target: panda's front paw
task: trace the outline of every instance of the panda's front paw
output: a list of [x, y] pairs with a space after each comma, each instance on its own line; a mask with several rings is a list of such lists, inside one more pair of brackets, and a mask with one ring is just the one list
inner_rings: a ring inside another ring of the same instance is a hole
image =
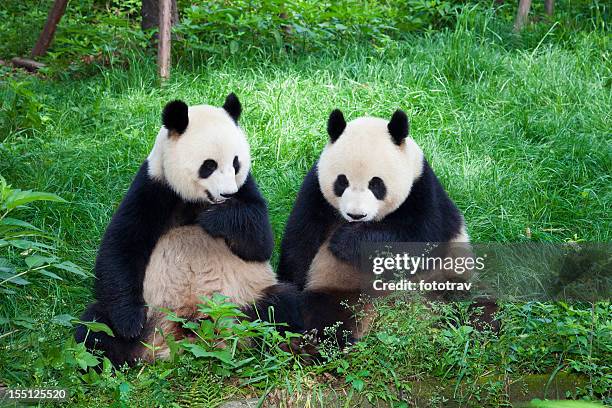
[[217, 238], [225, 236], [225, 225], [224, 221], [227, 217], [225, 215], [225, 208], [220, 204], [218, 204], [213, 206], [201, 213], [198, 217], [198, 223], [207, 233], [213, 237]]
[[126, 305], [113, 307], [110, 312], [110, 318], [113, 332], [117, 336], [129, 339], [138, 337], [142, 332], [146, 319], [146, 309], [144, 305]]
[[330, 240], [329, 246], [330, 250], [334, 256], [343, 261], [354, 265], [358, 265], [360, 258], [360, 246], [362, 239], [362, 233], [360, 224], [354, 223], [341, 226], [334, 232]]

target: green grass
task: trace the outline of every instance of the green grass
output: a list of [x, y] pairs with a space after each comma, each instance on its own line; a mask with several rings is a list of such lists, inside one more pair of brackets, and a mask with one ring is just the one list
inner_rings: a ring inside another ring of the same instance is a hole
[[[509, 33], [508, 28], [463, 20], [454, 31], [390, 42], [380, 49], [362, 42], [308, 55], [264, 54], [212, 55], [207, 59], [188, 58], [175, 62], [169, 82], [158, 85], [153, 57], [135, 56], [127, 67], [101, 67], [98, 74], [83, 79], [47, 80], [6, 75], [1, 85], [6, 98], [12, 97], [13, 81], [26, 81], [33, 95], [18, 97], [5, 113], [0, 140], [0, 173], [15, 187], [53, 192], [68, 200], [69, 204], [44, 204], [23, 212], [23, 217], [61, 238], [59, 253], [91, 271], [101, 235], [136, 171], [151, 149], [160, 123], [160, 110], [168, 100], [179, 98], [191, 104], [221, 104], [226, 94], [235, 91], [245, 107], [241, 123], [249, 138], [253, 159], [253, 172], [268, 202], [277, 243], [301, 182], [326, 142], [325, 121], [332, 108], [341, 108], [349, 120], [364, 115], [389, 117], [396, 108], [404, 108], [411, 120], [411, 135], [422, 147], [433, 168], [465, 216], [472, 239], [477, 242], [566, 241], [612, 241], [612, 136], [612, 77], [608, 32], [581, 33], [568, 42], [551, 41], [546, 29], [525, 34], [536, 39], [525, 42]], [[611, 383], [609, 354], [610, 308], [567, 311], [541, 306], [537, 313], [511, 306], [507, 312], [512, 325], [502, 340], [472, 332], [440, 330], [435, 316], [422, 320], [427, 311], [401, 306], [387, 310], [388, 324], [380, 324], [380, 333], [394, 333], [403, 340], [396, 344], [398, 358], [389, 357], [389, 341], [375, 336], [351, 356], [338, 359], [327, 368], [349, 380], [350, 398], [378, 398], [401, 389], [410, 396], [412, 381], [433, 377], [437, 382], [453, 384], [450, 392], [457, 400], [473, 405], [503, 402], [507, 378], [558, 369], [583, 375], [587, 383], [577, 394], [598, 398]], [[66, 313], [78, 316], [91, 299], [92, 279], [55, 282], [33, 277], [35, 284], [0, 300], [0, 316], [13, 320], [25, 316], [33, 317], [35, 332], [7, 323], [2, 330], [15, 332], [0, 339], [0, 383], [33, 385], [60, 382], [50, 369], [35, 363], [71, 335], [70, 330], [50, 323], [53, 316]], [[168, 364], [109, 378], [107, 384], [77, 398], [86, 404], [131, 397], [131, 404], [149, 404], [159, 396], [151, 382]], [[286, 384], [279, 374], [266, 386], [291, 387], [295, 394], [325, 392], [339, 384], [313, 385], [312, 378], [322, 370], [296, 366], [281, 369], [291, 378]], [[189, 367], [177, 366], [173, 378], [196, 378], [203, 390], [219, 380]], [[447, 392], [433, 382], [430, 403], [440, 402]], [[232, 384], [214, 398], [251, 389]], [[354, 380], [360, 371], [368, 384], [360, 391]], [[181, 390], [181, 398], [191, 395], [176, 379], [172, 386]], [[570, 348], [576, 338], [590, 338], [592, 342]], [[556, 313], [555, 325], [537, 320]], [[119, 387], [122, 381], [139, 391], [130, 393]], [[533, 321], [537, 326], [526, 334], [522, 325]], [[558, 350], [551, 346], [551, 338], [558, 338]], [[34, 120], [24, 120], [24, 112], [30, 112]], [[478, 378], [488, 383], [484, 393]], [[513, 372], [496, 372], [500, 366]], [[587, 329], [601, 337], [589, 337]], [[178, 396], [164, 395], [175, 402]]]

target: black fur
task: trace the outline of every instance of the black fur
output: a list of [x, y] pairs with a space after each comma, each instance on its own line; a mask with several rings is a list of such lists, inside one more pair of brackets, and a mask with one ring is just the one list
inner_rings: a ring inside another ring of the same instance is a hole
[[182, 101], [176, 100], [168, 103], [164, 108], [162, 114], [162, 123], [169, 131], [173, 131], [181, 135], [186, 129], [189, 123], [188, 110], [188, 106]]
[[204, 162], [200, 167], [198, 173], [200, 178], [207, 178], [214, 173], [214, 172], [218, 167], [218, 165], [216, 161], [211, 159], [208, 159], [204, 161]]
[[[129, 339], [116, 334], [112, 337], [103, 332], [88, 332], [86, 326], [80, 325], [76, 327], [75, 338], [77, 342], [85, 342], [86, 347], [91, 350], [98, 350], [103, 351], [105, 356], [117, 367], [127, 364], [132, 364], [138, 357], [143, 348], [139, 337]], [[106, 309], [98, 301], [89, 305], [87, 309], [81, 317], [81, 321], [95, 321], [103, 323], [110, 327], [113, 326], [108, 316]]]
[[369, 182], [368, 188], [372, 191], [373, 195], [379, 200], [384, 200], [387, 190], [384, 182], [381, 178], [377, 177], [373, 177]]
[[335, 210], [322, 195], [317, 178], [317, 169], [315, 164], [306, 176], [286, 225], [281, 245], [280, 257], [277, 275], [280, 280], [295, 283], [301, 290], [305, 286], [308, 269], [316, 253], [334, 226], [340, 222]]
[[[139, 341], [146, 320], [146, 311], [143, 296], [144, 273], [154, 247], [160, 237], [172, 227], [199, 224], [213, 235], [223, 237], [236, 255], [247, 261], [267, 261], [272, 254], [273, 239], [268, 217], [266, 204], [250, 174], [235, 196], [222, 205], [214, 206], [208, 204], [185, 202], [165, 184], [152, 179], [148, 176], [148, 161], [141, 166], [127, 193], [111, 220], [100, 245], [95, 267], [96, 278], [94, 292], [97, 303], [91, 304], [82, 317], [83, 321], [97, 320], [106, 323], [116, 336], [110, 337], [103, 333], [89, 333], [86, 345], [103, 350], [114, 364], [120, 364], [129, 359]], [[85, 340], [86, 328], [79, 326], [75, 334], [76, 340], [80, 342]]]
[[240, 102], [237, 96], [232, 92], [226, 98], [224, 103], [223, 108], [230, 116], [233, 120], [237, 123], [240, 117], [242, 111], [242, 107]]
[[296, 333], [304, 331], [304, 324], [301, 312], [303, 308], [301, 294], [295, 285], [287, 283], [280, 283], [266, 289], [257, 303], [251, 307], [247, 308], [245, 312], [252, 320], [259, 319], [278, 324], [277, 330], [282, 333], [289, 331]]
[[241, 164], [239, 160], [238, 156], [235, 156], [233, 162], [233, 167], [235, 171], [235, 174], [238, 174], [240, 170], [241, 166]]
[[396, 110], [392, 116], [391, 120], [388, 124], [388, 130], [393, 140], [396, 145], [401, 145], [409, 133], [409, 124], [407, 116], [402, 110]]
[[327, 127], [327, 131], [330, 137], [331, 142], [334, 143], [338, 139], [345, 129], [347, 124], [344, 118], [343, 113], [338, 109], [334, 109], [331, 113], [328, 120]]
[[352, 329], [356, 327], [356, 322], [354, 312], [346, 305], [358, 303], [360, 295], [357, 291], [343, 291], [330, 290], [326, 291], [305, 291], [302, 295], [303, 299], [302, 301], [303, 315], [305, 331], [313, 334], [315, 338], [320, 339], [324, 338], [331, 339], [340, 349], [355, 342], [352, 332]]
[[204, 230], [214, 237], [222, 237], [233, 252], [245, 261], [256, 261], [261, 262], [269, 260], [272, 254], [273, 246], [273, 236], [267, 213], [266, 203], [259, 191], [253, 177], [249, 174], [244, 184], [232, 198], [223, 203], [212, 206], [200, 214], [198, 222]]
[[349, 186], [349, 182], [347, 178], [344, 174], [339, 174], [334, 183], [333, 188], [334, 193], [337, 197], [341, 197], [348, 186]]

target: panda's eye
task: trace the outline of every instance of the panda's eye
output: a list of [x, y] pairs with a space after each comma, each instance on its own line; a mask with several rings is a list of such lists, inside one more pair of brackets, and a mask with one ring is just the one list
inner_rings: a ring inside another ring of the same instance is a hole
[[336, 196], [341, 197], [344, 192], [349, 185], [349, 182], [347, 178], [344, 174], [342, 174], [338, 176], [333, 185], [334, 193]]
[[206, 178], [210, 176], [217, 168], [217, 166], [218, 166], [216, 161], [211, 159], [208, 159], [204, 161], [199, 170], [199, 176], [202, 178]]
[[235, 174], [238, 174], [240, 170], [241, 166], [240, 162], [237, 155], [236, 157], [235, 155], [233, 162], [233, 167], [235, 171]]
[[385, 198], [386, 194], [386, 187], [382, 179], [378, 177], [373, 177], [369, 182], [368, 188], [372, 191], [373, 195], [379, 200], [383, 200]]

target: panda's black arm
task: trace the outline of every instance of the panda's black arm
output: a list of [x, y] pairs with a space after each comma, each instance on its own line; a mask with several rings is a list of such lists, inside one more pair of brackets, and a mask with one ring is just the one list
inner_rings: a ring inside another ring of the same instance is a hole
[[249, 174], [245, 182], [234, 196], [225, 203], [214, 205], [199, 215], [198, 222], [204, 230], [214, 237], [223, 237], [234, 254], [246, 261], [264, 262], [271, 258], [274, 244], [272, 229], [269, 220], [266, 201], [261, 194], [253, 177]]
[[377, 243], [390, 242], [414, 242], [413, 236], [410, 232], [410, 226], [405, 224], [395, 224], [384, 222], [354, 223], [347, 223], [335, 230], [331, 237], [329, 245], [330, 251], [339, 259], [353, 265], [358, 266], [360, 259], [360, 247], [363, 242]]
[[316, 163], [306, 176], [302, 184], [293, 208], [287, 222], [281, 244], [281, 249], [277, 275], [281, 281], [292, 282], [302, 289], [306, 283], [308, 268], [332, 226], [336, 221], [335, 211], [324, 198], [319, 186]]
[[112, 328], [116, 335], [131, 338], [139, 334], [145, 319], [143, 292], [144, 273], [154, 246], [166, 228], [165, 223], [179, 199], [168, 187], [151, 179], [148, 175], [148, 164], [146, 161], [141, 167], [124, 198], [112, 218], [102, 239], [95, 265], [95, 297], [108, 315]]

